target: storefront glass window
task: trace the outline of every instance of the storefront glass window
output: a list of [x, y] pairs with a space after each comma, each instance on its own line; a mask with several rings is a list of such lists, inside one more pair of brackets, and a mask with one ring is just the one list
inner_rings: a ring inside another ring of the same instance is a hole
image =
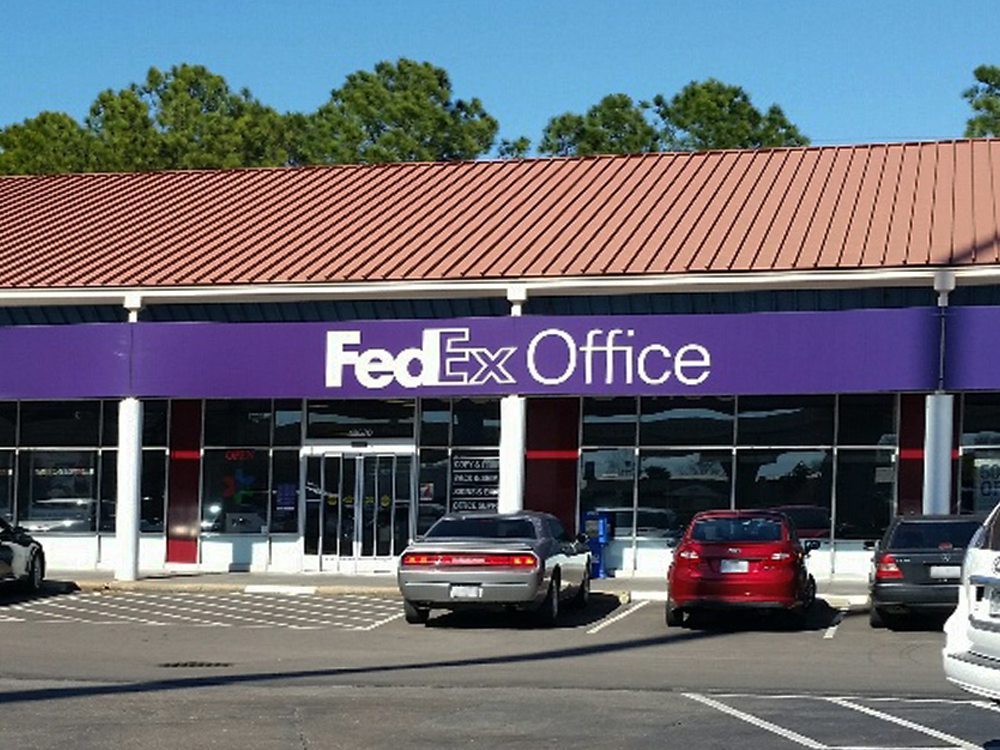
[[739, 398], [738, 433], [738, 444], [764, 446], [799, 446], [832, 445], [834, 437], [834, 396], [793, 396], [770, 397], [749, 396]]
[[[151, 449], [142, 452], [139, 531], [144, 532], [164, 532], [166, 472], [167, 454], [165, 450]], [[116, 532], [117, 478], [116, 474], [117, 458], [117, 451], [107, 451], [102, 452], [101, 461], [99, 530], [103, 532]]]
[[452, 446], [498, 446], [500, 439], [500, 399], [456, 399], [453, 404], [452, 413]]
[[584, 450], [581, 455], [580, 510], [584, 517], [591, 512], [603, 511], [612, 514], [612, 534], [615, 539], [628, 538], [634, 533], [635, 451], [630, 449], [610, 449]]
[[50, 447], [82, 447], [98, 446], [100, 437], [101, 401], [47, 401], [45, 402], [21, 402], [21, 446]]
[[809, 536], [812, 531], [826, 530], [829, 534], [832, 481], [832, 462], [831, 451], [818, 449], [808, 450], [764, 450], [746, 449], [737, 451], [735, 504], [738, 509], [772, 508], [782, 510], [801, 519], [808, 519], [815, 529], [800, 528], [802, 535]]
[[298, 451], [282, 450], [274, 450], [272, 458], [272, 473], [270, 529], [272, 533], [298, 533], [298, 502], [300, 461]]
[[96, 528], [98, 493], [96, 451], [53, 451], [36, 450], [21, 452], [19, 462], [19, 520], [28, 530], [62, 532], [94, 532]]
[[421, 449], [418, 485], [418, 515], [416, 525], [416, 535], [422, 535], [439, 518], [445, 514], [447, 508], [448, 490], [449, 452], [443, 449]]
[[414, 437], [415, 417], [415, 402], [411, 400], [326, 400], [307, 402], [307, 437], [311, 439], [322, 439], [351, 438], [355, 439], [384, 438], [410, 438]]
[[263, 399], [253, 400], [209, 400], [205, 402], [204, 431], [204, 443], [208, 446], [229, 446], [250, 447], [271, 445], [271, 401]]
[[589, 446], [632, 446], [636, 445], [637, 419], [637, 398], [583, 398], [583, 425], [582, 444]]
[[637, 536], [665, 537], [675, 542], [680, 537], [693, 515], [703, 510], [730, 508], [731, 502], [732, 472], [732, 454], [730, 450], [709, 451], [644, 451], [640, 453], [638, 492]]
[[733, 440], [735, 398], [721, 398], [644, 397], [640, 403], [640, 446], [698, 446], [731, 445]]
[[266, 532], [268, 525], [267, 519], [269, 503], [269, 470], [268, 451], [248, 449], [214, 449], [204, 451], [203, 469], [202, 516], [202, 531], [229, 534], [257, 534]]
[[[143, 400], [142, 405], [142, 425], [143, 429], [142, 442], [146, 447], [167, 445], [168, 414], [168, 400]], [[118, 441], [118, 426], [119, 400], [108, 400], [103, 402], [102, 446], [116, 446]]]
[[0, 515], [9, 521], [13, 521], [13, 510], [14, 489], [13, 485], [14, 473], [14, 451], [0, 451]]
[[864, 395], [844, 395], [839, 398], [838, 433], [838, 444], [853, 446], [893, 446], [897, 443], [895, 409], [896, 397], [888, 394], [866, 394]]
[[273, 444], [285, 446], [297, 446], [301, 445], [302, 411], [302, 402], [298, 400], [275, 400], [274, 405], [274, 421]]
[[841, 449], [838, 453], [837, 476], [837, 503], [835, 515], [835, 534], [839, 539], [875, 540], [881, 537], [893, 514], [895, 493], [895, 473], [894, 450], [849, 450]]
[[987, 512], [1000, 502], [1000, 449], [981, 449], [967, 450], [962, 453], [961, 474], [961, 498], [960, 503], [962, 512]]
[[450, 439], [451, 405], [449, 400], [433, 399], [421, 399], [421, 411], [420, 444], [424, 446], [448, 446]]
[[983, 446], [987, 445], [1000, 446], [1000, 393], [968, 393], [963, 396], [963, 406], [961, 444], [965, 446]]
[[9, 446], [15, 445], [16, 441], [17, 413], [17, 402], [0, 402], [0, 445]]

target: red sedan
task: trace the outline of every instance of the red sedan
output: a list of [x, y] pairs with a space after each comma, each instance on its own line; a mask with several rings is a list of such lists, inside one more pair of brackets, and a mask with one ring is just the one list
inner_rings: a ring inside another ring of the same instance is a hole
[[691, 521], [675, 552], [668, 574], [668, 597], [666, 607], [667, 626], [681, 626], [687, 613], [700, 609], [743, 608], [782, 610], [801, 617], [812, 604], [816, 593], [816, 582], [806, 569], [805, 560], [808, 552], [820, 546], [816, 540], [807, 540], [805, 547], [799, 540], [794, 526], [783, 513], [764, 510], [718, 510], [699, 513]]

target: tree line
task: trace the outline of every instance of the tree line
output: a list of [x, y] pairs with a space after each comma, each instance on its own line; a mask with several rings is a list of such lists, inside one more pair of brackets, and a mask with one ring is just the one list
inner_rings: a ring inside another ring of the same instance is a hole
[[[402, 161], [471, 160], [494, 153], [504, 159], [529, 156], [533, 143], [526, 137], [497, 141], [499, 124], [478, 99], [455, 99], [448, 72], [430, 63], [402, 59], [377, 63], [373, 71], [353, 72], [314, 113], [281, 113], [257, 100], [247, 88], [235, 92], [224, 78], [199, 65], [180, 64], [165, 72], [150, 67], [144, 82], [99, 93], [82, 124], [63, 112], [47, 112], [0, 129], [0, 174], [35, 174], [77, 172], [122, 172], [178, 169], [257, 167]], [[609, 94], [583, 113], [564, 113], [550, 118], [536, 147], [537, 154], [563, 156], [808, 145], [809, 141], [775, 103], [761, 112], [741, 87], [711, 79], [691, 82], [671, 98], [658, 93], [649, 100], [635, 100], [627, 94]], [[981, 66], [973, 72], [977, 83], [962, 94], [974, 111], [964, 134], [970, 137], [1000, 135], [1000, 67]]]

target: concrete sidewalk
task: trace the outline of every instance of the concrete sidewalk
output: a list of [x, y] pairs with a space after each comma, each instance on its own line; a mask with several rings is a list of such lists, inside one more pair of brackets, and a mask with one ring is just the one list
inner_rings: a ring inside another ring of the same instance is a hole
[[[56, 591], [238, 592], [312, 593], [331, 596], [350, 594], [395, 598], [400, 598], [395, 576], [388, 574], [350, 575], [321, 572], [297, 573], [221, 572], [185, 571], [141, 573], [137, 581], [118, 581], [111, 571], [89, 570], [56, 570], [48, 571], [45, 588]], [[666, 600], [666, 584], [662, 578], [618, 577], [592, 580], [593, 592], [615, 595], [624, 602], [643, 600]], [[818, 580], [818, 596], [835, 609], [863, 609], [867, 607], [868, 589], [866, 581], [851, 579], [838, 581]]]

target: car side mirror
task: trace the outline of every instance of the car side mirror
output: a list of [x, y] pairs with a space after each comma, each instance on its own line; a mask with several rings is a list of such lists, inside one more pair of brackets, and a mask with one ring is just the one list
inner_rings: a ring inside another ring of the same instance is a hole
[[874, 550], [877, 546], [878, 542], [871, 540], [865, 540], [863, 543], [863, 548], [866, 550]]
[[811, 551], [817, 550], [821, 548], [821, 541], [814, 539], [809, 539], [804, 541], [804, 549], [807, 556]]

